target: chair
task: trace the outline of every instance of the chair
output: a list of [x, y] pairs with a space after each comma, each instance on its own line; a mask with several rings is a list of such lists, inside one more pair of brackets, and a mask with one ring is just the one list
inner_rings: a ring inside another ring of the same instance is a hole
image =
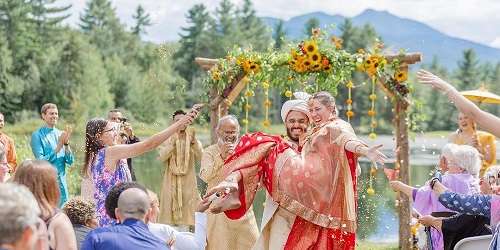
[[465, 238], [461, 240], [455, 245], [454, 250], [473, 250], [488, 249], [491, 241], [492, 239], [492, 235], [481, 235], [483, 236], [478, 236]]

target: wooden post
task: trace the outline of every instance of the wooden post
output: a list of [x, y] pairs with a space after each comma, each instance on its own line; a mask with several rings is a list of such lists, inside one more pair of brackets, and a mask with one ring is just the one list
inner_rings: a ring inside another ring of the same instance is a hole
[[[408, 134], [407, 113], [408, 103], [403, 100], [395, 99], [395, 114], [394, 121], [395, 130], [397, 155], [396, 156], [396, 167], [399, 167], [399, 178], [403, 183], [410, 184], [409, 163], [409, 149]], [[399, 245], [401, 250], [408, 250], [412, 249], [412, 238], [410, 226], [410, 211], [411, 204], [408, 196], [399, 194], [398, 208], [399, 220]]]

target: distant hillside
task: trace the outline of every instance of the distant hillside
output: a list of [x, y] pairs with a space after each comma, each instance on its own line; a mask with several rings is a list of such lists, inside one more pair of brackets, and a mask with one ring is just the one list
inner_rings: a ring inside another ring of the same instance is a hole
[[[458, 60], [462, 57], [462, 51], [469, 48], [474, 49], [479, 59], [483, 62], [490, 61], [488, 62], [496, 63], [500, 61], [500, 49], [462, 39], [449, 36], [423, 23], [413, 20], [396, 16], [386, 11], [379, 11], [368, 9], [351, 19], [355, 25], [360, 26], [366, 23], [371, 24], [382, 38], [386, 47], [395, 52], [402, 48], [414, 52], [418, 51], [423, 53], [424, 57], [424, 63], [428, 63], [434, 55], [438, 56], [440, 63], [450, 69], [455, 68]], [[320, 21], [321, 27], [325, 27], [334, 24], [338, 27], [346, 17], [339, 15], [331, 15], [321, 12], [311, 13], [294, 17], [284, 23], [288, 38], [295, 39], [299, 39], [303, 38], [304, 24], [311, 18], [316, 18]], [[262, 20], [273, 29], [279, 19], [268, 17], [263, 17]], [[339, 33], [338, 28], [333, 33]]]

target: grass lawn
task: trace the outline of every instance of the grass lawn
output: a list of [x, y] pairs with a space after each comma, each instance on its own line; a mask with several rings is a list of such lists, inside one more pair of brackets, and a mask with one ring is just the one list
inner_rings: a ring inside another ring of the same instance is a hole
[[356, 250], [394, 250], [399, 249], [398, 244], [396, 243], [377, 243], [365, 241], [359, 241], [357, 245]]

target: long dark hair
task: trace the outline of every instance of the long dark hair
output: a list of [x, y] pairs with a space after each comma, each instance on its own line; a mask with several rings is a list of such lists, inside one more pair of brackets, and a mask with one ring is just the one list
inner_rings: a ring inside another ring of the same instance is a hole
[[84, 177], [88, 177], [88, 173], [89, 171], [90, 165], [95, 159], [97, 152], [105, 146], [99, 139], [108, 123], [108, 121], [102, 118], [94, 118], [87, 122], [86, 126], [85, 149], [85, 160], [82, 169], [81, 173]]

